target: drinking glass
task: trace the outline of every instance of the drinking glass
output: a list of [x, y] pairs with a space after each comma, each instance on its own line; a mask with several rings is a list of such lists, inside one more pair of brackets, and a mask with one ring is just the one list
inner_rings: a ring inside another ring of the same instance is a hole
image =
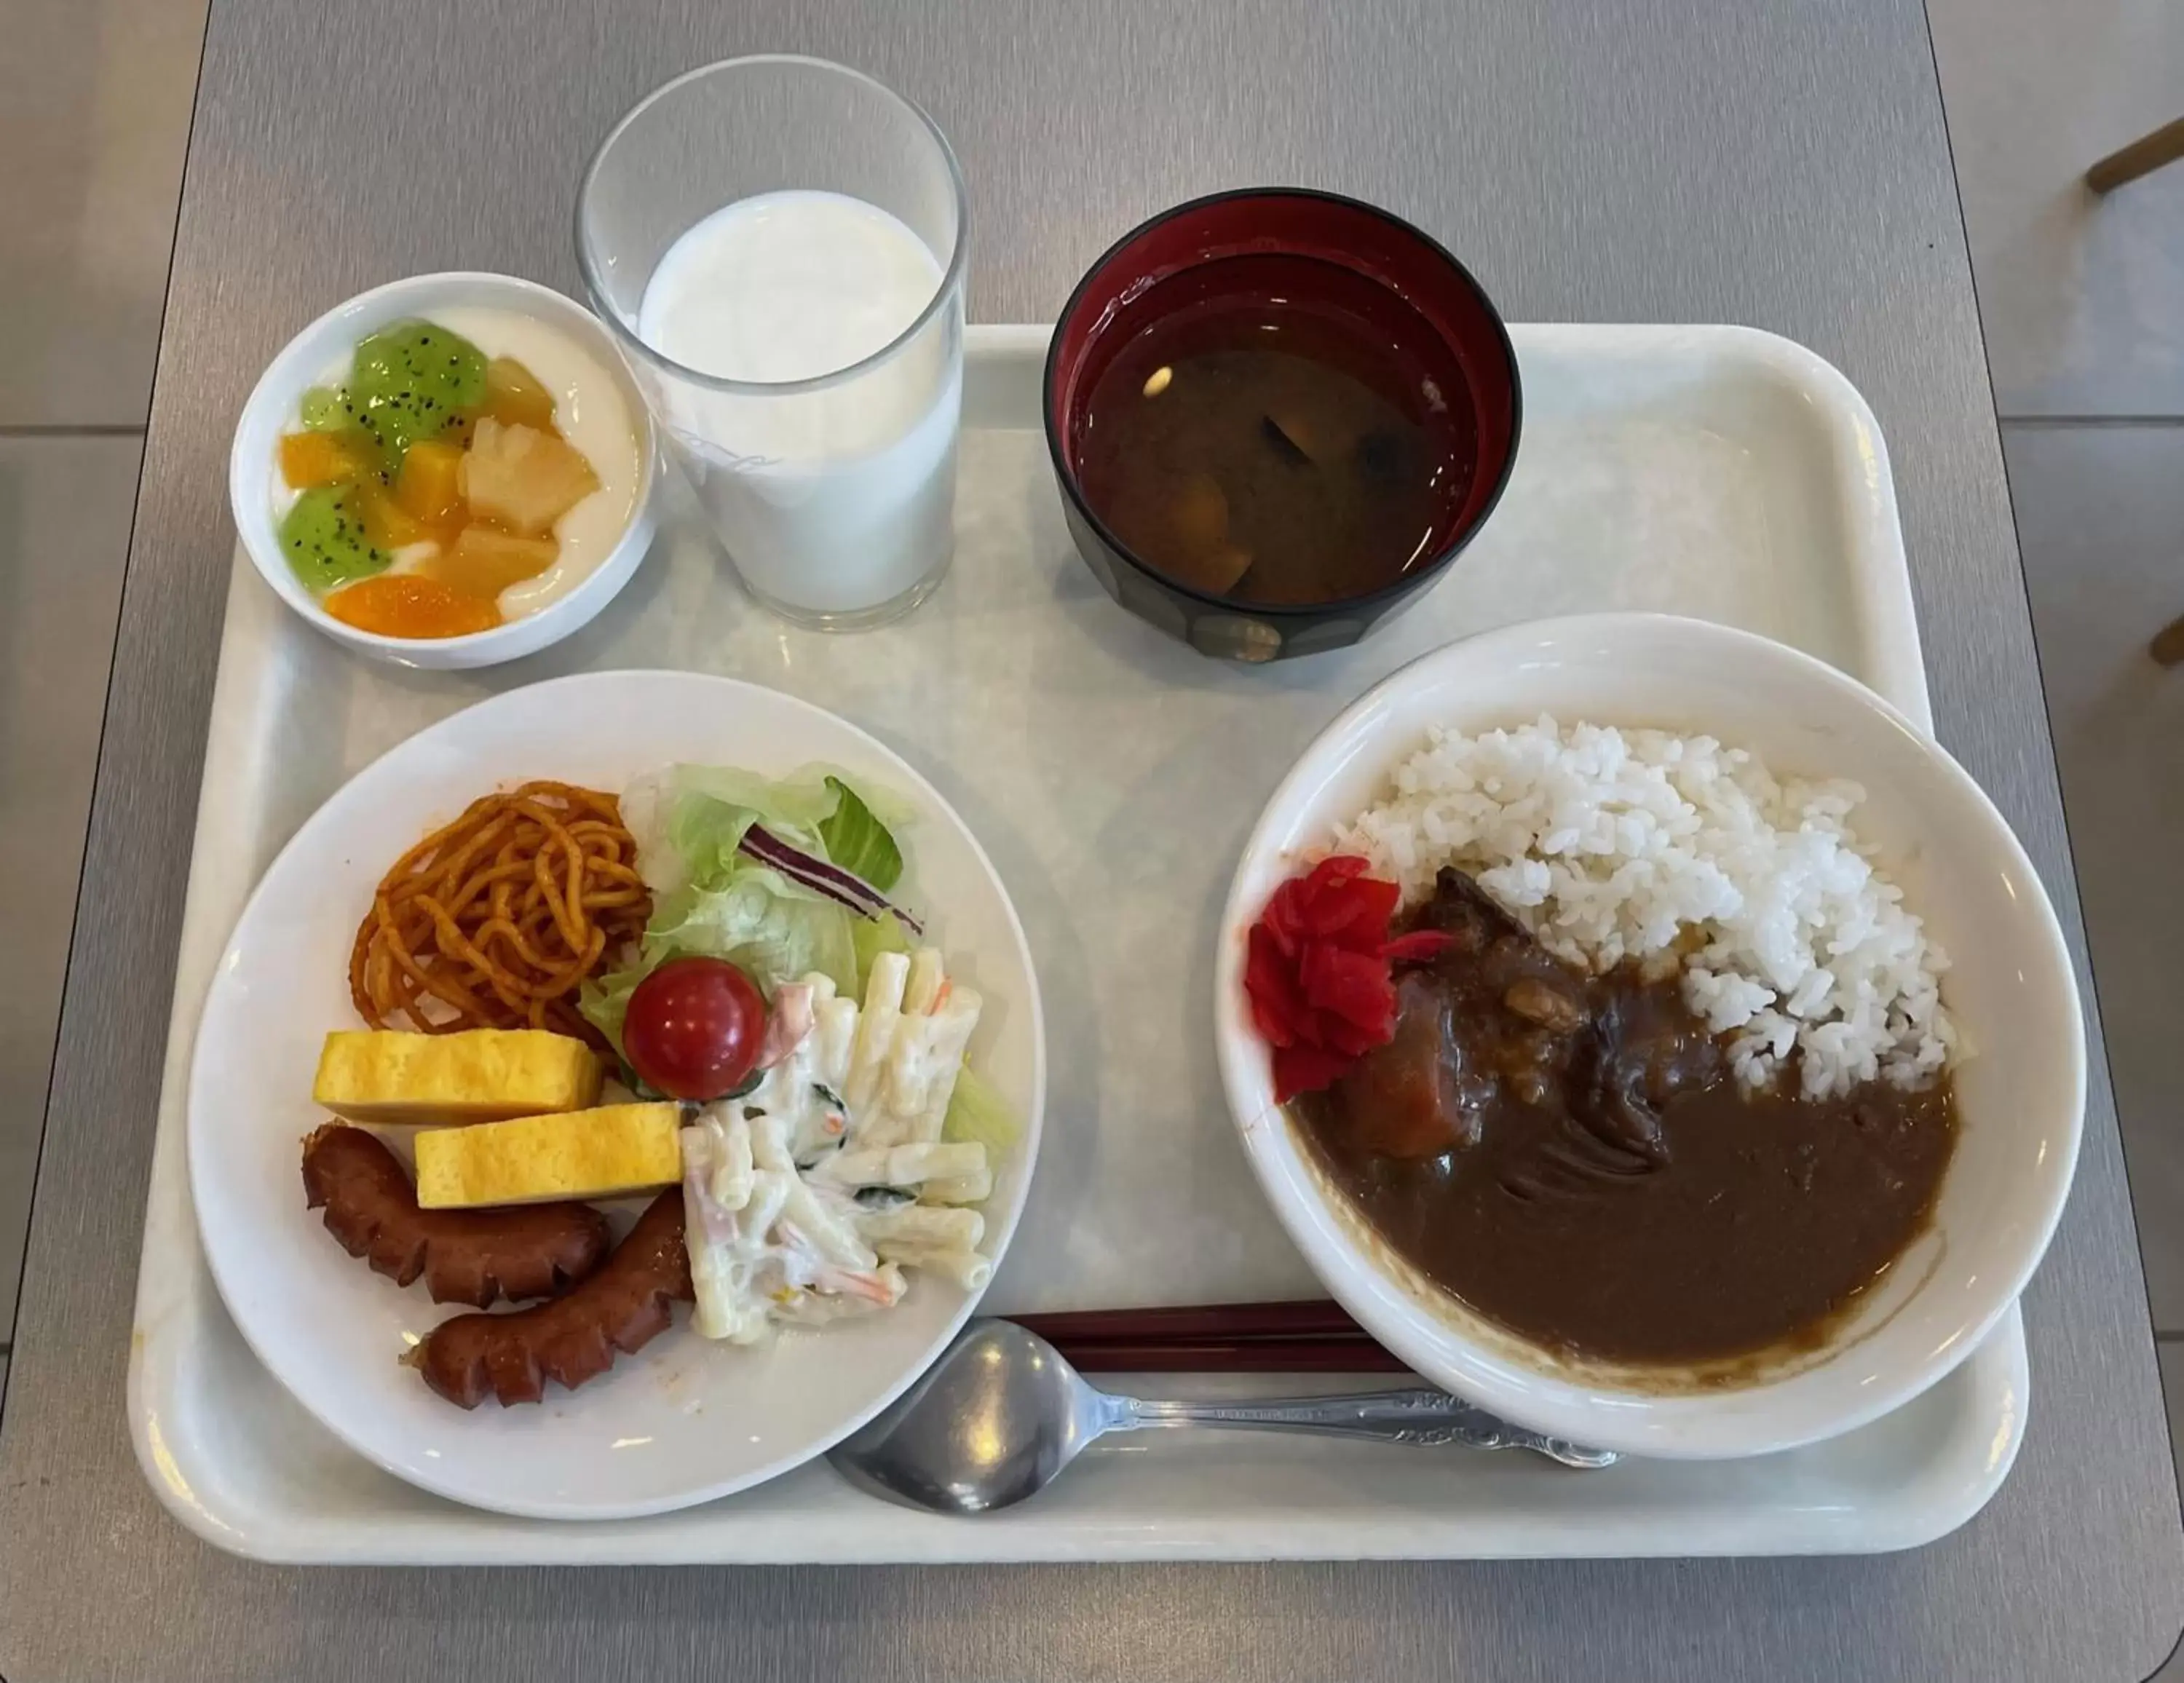
[[[649, 94], [611, 130], [585, 172], [576, 209], [577, 251], [588, 287], [732, 564], [755, 598], [792, 621], [828, 630], [864, 629], [906, 614], [936, 588], [952, 555], [954, 490], [960, 421], [967, 217], [961, 170], [944, 136], [918, 108], [861, 72], [811, 58], [772, 55], [727, 60], [685, 74]], [[648, 343], [638, 330], [647, 286], [670, 247], [705, 217], [753, 196], [800, 188], [841, 194], [890, 214], [926, 245], [941, 276], [929, 300], [897, 337], [861, 361], [810, 377], [776, 382], [727, 378], [685, 365]]]

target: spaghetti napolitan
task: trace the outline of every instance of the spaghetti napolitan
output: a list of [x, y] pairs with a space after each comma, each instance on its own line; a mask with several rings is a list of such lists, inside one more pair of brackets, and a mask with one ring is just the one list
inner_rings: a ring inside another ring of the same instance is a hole
[[650, 900], [636, 868], [636, 844], [612, 796], [559, 782], [539, 781], [476, 800], [457, 820], [422, 839], [388, 870], [357, 933], [348, 969], [353, 1000], [360, 1016], [375, 1028], [410, 1028], [437, 1034], [476, 1028], [548, 1029], [604, 1046], [604, 1038], [575, 1008], [577, 989], [624, 945], [643, 933]]

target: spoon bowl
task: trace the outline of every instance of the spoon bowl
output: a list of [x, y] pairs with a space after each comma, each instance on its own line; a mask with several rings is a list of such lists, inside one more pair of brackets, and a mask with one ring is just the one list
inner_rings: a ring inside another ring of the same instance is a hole
[[1045, 1340], [1007, 1321], [973, 1322], [901, 1399], [831, 1452], [829, 1460], [856, 1484], [935, 1511], [975, 1513], [1013, 1505], [1041, 1490], [1111, 1425], [1100, 1405], [1103, 1400]]
[[1357, 1395], [1206, 1403], [1139, 1400], [1092, 1387], [1046, 1340], [1008, 1321], [974, 1322], [900, 1400], [829, 1452], [831, 1464], [859, 1486], [933, 1512], [976, 1514], [1013, 1506], [1043, 1490], [1091, 1442], [1110, 1431], [1187, 1427], [1306, 1432], [1416, 1445], [1526, 1448], [1571, 1468], [1594, 1468], [1613, 1463], [1616, 1456], [1525, 1431], [1436, 1390], [1411, 1389]]

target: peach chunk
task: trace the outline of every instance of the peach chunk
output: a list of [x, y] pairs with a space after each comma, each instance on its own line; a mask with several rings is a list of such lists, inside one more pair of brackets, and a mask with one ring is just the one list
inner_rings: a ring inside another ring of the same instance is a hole
[[347, 437], [329, 432], [305, 432], [282, 436], [279, 445], [282, 476], [291, 488], [302, 489], [330, 486], [353, 482], [364, 476], [366, 466], [360, 454]]
[[425, 525], [437, 527], [459, 522], [463, 502], [460, 487], [463, 451], [460, 446], [441, 439], [414, 443], [404, 456], [394, 485], [395, 501], [404, 512]]
[[423, 572], [464, 594], [492, 601], [510, 585], [537, 576], [554, 562], [559, 547], [551, 538], [521, 538], [474, 524], [465, 527], [453, 545], [424, 564]]
[[434, 530], [411, 515], [400, 504], [396, 496], [374, 479], [363, 484], [357, 491], [358, 504], [367, 541], [377, 548], [393, 552], [416, 543], [432, 540], [436, 536]]
[[560, 437], [555, 422], [554, 395], [521, 363], [511, 358], [493, 358], [488, 365], [483, 413], [506, 425], [525, 425]]

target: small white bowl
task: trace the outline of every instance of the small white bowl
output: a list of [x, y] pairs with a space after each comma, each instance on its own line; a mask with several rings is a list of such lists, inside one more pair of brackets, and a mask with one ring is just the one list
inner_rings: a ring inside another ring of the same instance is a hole
[[[414, 668], [441, 670], [484, 667], [532, 654], [566, 637], [593, 619], [623, 588], [650, 547], [655, 528], [652, 499], [657, 470], [653, 426], [648, 410], [606, 328], [589, 311], [554, 290], [518, 277], [482, 272], [449, 272], [407, 277], [365, 292], [327, 312], [297, 335], [268, 366], [242, 410], [230, 455], [230, 496], [237, 531], [259, 572], [288, 606], [326, 638], [370, 658]], [[295, 576], [281, 549], [272, 499], [280, 436], [292, 426], [301, 395], [343, 361], [360, 338], [393, 322], [464, 306], [494, 308], [533, 317], [567, 334], [616, 381], [637, 437], [640, 465], [636, 500], [622, 537], [593, 571], [563, 596], [530, 615], [483, 632], [444, 639], [402, 638], [361, 631], [331, 616]]]
[[[1216, 972], [1216, 1032], [1223, 1083], [1247, 1154], [1279, 1218], [1329, 1290], [1374, 1336], [1434, 1382], [1531, 1429], [1639, 1456], [1724, 1459], [1783, 1450], [1850, 1430], [1903, 1405], [1951, 1372], [2007, 1312], [2041, 1260], [2066, 1199], [2079, 1146], [2086, 1080], [2083, 1020], [2069, 956], [2050, 902], [2008, 826], [1966, 772], [1886, 702], [1830, 666], [1762, 638], [1702, 621], [1617, 613], [1522, 625], [1448, 646], [1398, 672], [1345, 712], [1310, 746], [1273, 795], [1246, 845], [1224, 913]], [[1771, 1366], [1736, 1387], [1696, 1389], [1669, 1375], [1561, 1359], [1476, 1315], [1392, 1253], [1324, 1173], [1273, 1095], [1268, 1052], [1251, 1024], [1241, 977], [1247, 932], [1277, 883], [1329, 845], [1334, 828], [1380, 797], [1389, 770], [1438, 722], [1472, 731], [1534, 720], [1544, 711], [1567, 726], [1581, 721], [1704, 733], [1759, 752], [1775, 772], [1851, 777], [1869, 796], [1852, 821], [1953, 960], [1943, 992], [1967, 1049], [1954, 1073], [1962, 1131], [1937, 1201], [1935, 1223], [1819, 1351]]]

